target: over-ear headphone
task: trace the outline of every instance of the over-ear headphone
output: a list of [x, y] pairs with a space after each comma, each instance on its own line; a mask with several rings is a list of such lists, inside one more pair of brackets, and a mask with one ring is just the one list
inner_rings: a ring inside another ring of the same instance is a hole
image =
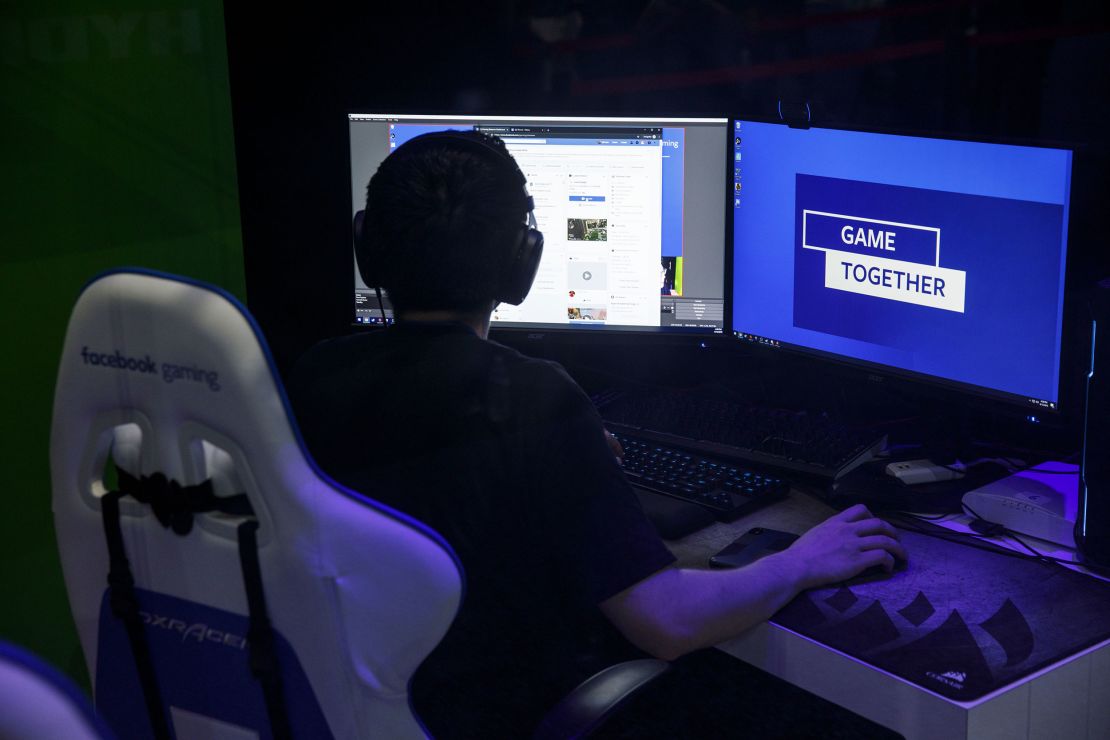
[[[508, 263], [493, 298], [499, 302], [518, 305], [525, 299], [534, 280], [542, 255], [544, 239], [536, 224], [533, 198], [527, 193], [525, 177], [510, 154], [495, 142], [494, 138], [486, 134], [471, 136], [459, 131], [450, 130], [421, 135], [403, 144], [390, 157], [408, 157], [430, 149], [443, 148], [445, 144], [452, 148], [467, 150], [510, 175], [521, 187], [527, 212], [527, 222], [522, 222], [508, 254]], [[387, 280], [386, 270], [382, 260], [382, 251], [373, 229], [365, 223], [365, 211], [359, 211], [354, 218], [355, 249], [360, 273], [368, 287], [377, 287]]]

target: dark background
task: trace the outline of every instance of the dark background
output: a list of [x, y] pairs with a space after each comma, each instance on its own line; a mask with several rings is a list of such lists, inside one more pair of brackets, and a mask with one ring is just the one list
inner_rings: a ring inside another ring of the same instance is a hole
[[[809, 102], [814, 125], [1075, 147], [1064, 368], [1066, 411], [1078, 409], [1086, 293], [1093, 280], [1107, 273], [1101, 209], [1107, 190], [1110, 18], [1100, 2], [1021, 3], [998, 0], [866, 0], [761, 2], [573, 1], [444, 4], [416, 0], [380, 8], [263, 13], [232, 2], [225, 9], [249, 305], [271, 340], [280, 366], [286, 369], [313, 341], [350, 330], [352, 296], [346, 111], [495, 114], [700, 115], [775, 118], [779, 99], [792, 111]], [[498, 337], [562, 361], [587, 386], [609, 385], [616, 379], [648, 384], [729, 385], [778, 403], [874, 420], [913, 416], [924, 426], [1020, 438], [1030, 431], [1008, 414], [966, 405], [959, 395], [922, 396], [922, 387], [781, 352], [762, 352], [727, 341], [711, 342], [708, 350], [642, 337], [614, 352], [603, 346], [574, 340], [528, 341], [519, 334]], [[1077, 446], [1074, 417], [1064, 416], [1058, 430], [1033, 432], [1035, 444], [1068, 450]]]

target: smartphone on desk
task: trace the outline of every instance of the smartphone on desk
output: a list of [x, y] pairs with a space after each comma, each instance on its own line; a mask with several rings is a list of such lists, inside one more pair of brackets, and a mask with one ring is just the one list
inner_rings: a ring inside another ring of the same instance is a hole
[[763, 557], [786, 549], [798, 539], [799, 535], [772, 529], [757, 527], [750, 530], [708, 559], [711, 566], [723, 568], [737, 568], [751, 563]]

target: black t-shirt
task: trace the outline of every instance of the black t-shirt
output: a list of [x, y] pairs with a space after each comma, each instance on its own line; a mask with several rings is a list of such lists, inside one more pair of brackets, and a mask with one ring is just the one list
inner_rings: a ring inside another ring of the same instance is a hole
[[652, 528], [604, 439], [601, 420], [586, 395], [558, 364], [526, 357], [511, 349], [480, 337], [463, 324], [400, 323], [388, 330], [328, 341], [312, 349], [296, 366], [288, 390], [310, 453], [339, 482], [416, 517], [442, 534], [456, 551], [467, 573], [463, 604], [446, 637], [417, 671], [412, 687], [414, 707], [436, 737], [494, 737], [530, 735], [543, 712], [586, 677], [612, 663], [639, 655], [602, 616], [597, 604], [672, 563], [674, 559]]

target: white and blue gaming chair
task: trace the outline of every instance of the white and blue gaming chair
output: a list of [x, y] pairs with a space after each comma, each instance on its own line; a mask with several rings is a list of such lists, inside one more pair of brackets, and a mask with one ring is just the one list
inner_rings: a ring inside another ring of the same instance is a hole
[[[121, 737], [231, 738], [282, 736], [271, 724], [280, 711], [293, 738], [426, 736], [409, 705], [408, 685], [413, 672], [444, 635], [459, 608], [463, 583], [461, 568], [448, 544], [428, 527], [326, 478], [307, 455], [259, 328], [235, 298], [211, 286], [143, 270], [126, 270], [100, 275], [84, 288], [72, 313], [63, 348], [55, 396], [51, 443], [53, 509], [66, 586], [93, 684], [97, 710]], [[102, 505], [109, 487], [131, 491], [115, 502], [125, 558], [130, 562], [140, 630], [128, 630], [126, 574], [116, 572], [116, 586], [106, 588], [110, 562]], [[257, 555], [264, 605], [253, 632], [245, 583], [240, 524], [257, 521]], [[143, 670], [134, 655], [138, 638], [145, 638], [149, 669]], [[201, 501], [229, 511], [193, 514], [187, 502]], [[272, 650], [257, 654], [267, 638], [266, 615], [272, 626]], [[280, 708], [265, 687], [277, 678]], [[161, 710], [163, 729], [153, 730], [151, 715]], [[238, 505], [212, 504], [243, 493]], [[119, 484], [111, 482], [112, 458]]]
[[[308, 455], [259, 327], [236, 299], [218, 288], [161, 273], [134, 269], [106, 273], [90, 281], [77, 300], [65, 338], [55, 396], [51, 442], [54, 517], [67, 590], [93, 685], [96, 710], [122, 738], [407, 738], [427, 735], [409, 702], [409, 681], [420, 663], [441, 640], [458, 611], [463, 591], [463, 569], [448, 544], [430, 528], [326, 477]], [[600, 725], [619, 705], [667, 668], [661, 661], [633, 661], [615, 666], [586, 681], [543, 719], [537, 737], [581, 736]]]

